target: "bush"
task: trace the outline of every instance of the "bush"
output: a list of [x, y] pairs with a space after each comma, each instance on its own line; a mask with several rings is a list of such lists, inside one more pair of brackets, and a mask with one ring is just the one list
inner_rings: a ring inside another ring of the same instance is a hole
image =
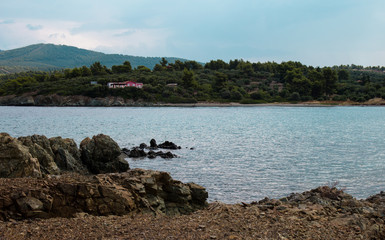
[[346, 101], [347, 99], [348, 98], [344, 95], [337, 95], [333, 97], [332, 100], [335, 101]]
[[297, 92], [293, 92], [290, 96], [289, 100], [294, 101], [300, 101], [301, 99], [301, 97], [299, 93]]

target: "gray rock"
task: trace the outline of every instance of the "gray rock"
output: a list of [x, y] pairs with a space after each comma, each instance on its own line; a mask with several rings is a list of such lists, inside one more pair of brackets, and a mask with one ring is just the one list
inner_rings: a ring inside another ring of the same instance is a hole
[[128, 164], [121, 155], [121, 151], [117, 143], [112, 139], [108, 135], [100, 134], [95, 136], [91, 139], [87, 138], [82, 141], [80, 145], [82, 162], [86, 165], [90, 172], [95, 174], [113, 172], [123, 172], [128, 170], [129, 166]]

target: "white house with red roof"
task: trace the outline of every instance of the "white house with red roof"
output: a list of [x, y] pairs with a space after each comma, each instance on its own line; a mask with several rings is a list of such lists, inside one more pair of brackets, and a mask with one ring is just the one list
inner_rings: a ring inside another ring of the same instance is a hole
[[110, 82], [106, 85], [110, 88], [121, 88], [130, 87], [141, 88], [143, 87], [143, 83], [139, 83], [132, 81], [126, 81], [124, 82]]

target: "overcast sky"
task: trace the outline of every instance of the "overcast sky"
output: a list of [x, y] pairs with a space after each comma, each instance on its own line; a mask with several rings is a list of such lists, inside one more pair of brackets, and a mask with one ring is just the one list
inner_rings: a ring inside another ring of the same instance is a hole
[[239, 58], [256, 62], [274, 61], [279, 62], [292, 60], [315, 66], [327, 66], [345, 64], [385, 66], [385, 0], [379, 0], [164, 0], [112, 0], [106, 1], [92, 0], [68, 0], [64, 1], [46, 0], [0, 0], [0, 49], [6, 50], [38, 43], [50, 43], [67, 45], [109, 53], [116, 53], [141, 56], [157, 56], [180, 57], [204, 62], [214, 59], [227, 60]]

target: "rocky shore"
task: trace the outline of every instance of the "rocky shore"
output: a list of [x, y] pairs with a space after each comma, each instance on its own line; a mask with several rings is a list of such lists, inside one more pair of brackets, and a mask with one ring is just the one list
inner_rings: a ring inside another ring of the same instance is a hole
[[[170, 216], [143, 212], [120, 215], [113, 214], [106, 216], [99, 216], [80, 211], [70, 218], [57, 217], [45, 219], [37, 218], [33, 219], [0, 221], [0, 239], [156, 239], [281, 239], [374, 239], [385, 239], [385, 192], [380, 193], [365, 200], [356, 200], [351, 196], [335, 188], [321, 187], [307, 192], [294, 194], [282, 199], [264, 199], [258, 202], [234, 204], [226, 204], [218, 202], [209, 203], [207, 207], [188, 214]], [[10, 186], [18, 186], [22, 179], [16, 179]]]
[[45, 95], [35, 95], [32, 93], [28, 93], [18, 96], [14, 95], [0, 96], [0, 106], [63, 106], [74, 107], [78, 106], [101, 107], [133, 107], [154, 106], [172, 107], [176, 106], [181, 107], [225, 107], [248, 106], [323, 106], [332, 106], [336, 105], [347, 106], [385, 106], [385, 100], [380, 98], [371, 99], [365, 102], [339, 101], [322, 101], [324, 102], [316, 101], [304, 102], [292, 104], [293, 103], [277, 103], [255, 104], [225, 103], [205, 102], [181, 104], [165, 103], [156, 103], [136, 101], [129, 99], [125, 99], [121, 97], [116, 97], [112, 96], [101, 98], [93, 98], [79, 95], [73, 96], [63, 96], [55, 94]]
[[[129, 169], [128, 163], [122, 159], [120, 148], [110, 137], [100, 134], [83, 140], [78, 148], [72, 139], [53, 138], [37, 135], [15, 138], [5, 133], [0, 133], [0, 239], [199, 239], [385, 239], [385, 191], [364, 200], [358, 200], [335, 187], [321, 187], [301, 193], [295, 193], [280, 199], [264, 199], [250, 203], [228, 204], [218, 202], [206, 203], [208, 194], [203, 187], [193, 183], [185, 183], [172, 179], [168, 173], [150, 170], [136, 169]], [[167, 144], [173, 147], [177, 145]]]

